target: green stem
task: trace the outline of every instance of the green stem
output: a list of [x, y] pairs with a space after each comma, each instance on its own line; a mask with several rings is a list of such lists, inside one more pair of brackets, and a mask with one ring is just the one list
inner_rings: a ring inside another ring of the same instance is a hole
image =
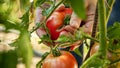
[[53, 9], [48, 16], [47, 16], [45, 21], [49, 18], [56, 8], [66, 0], [60, 0], [62, 1], [58, 3]]
[[85, 38], [98, 42], [100, 41], [92, 37], [85, 35], [84, 36]]
[[105, 4], [104, 0], [98, 0], [98, 14], [99, 18], [98, 16], [99, 20], [99, 30], [100, 34], [99, 39], [100, 43], [100, 47], [98, 52], [100, 52], [102, 58], [105, 59], [106, 59], [107, 51], [107, 36], [106, 23], [106, 15]]
[[99, 54], [97, 53], [93, 55], [89, 58], [82, 64], [80, 68], [86, 68], [86, 66], [92, 61], [90, 60], [94, 60], [94, 58], [99, 56]]
[[36, 68], [41, 68], [42, 63], [49, 54], [49, 52], [47, 52], [43, 54], [40, 61], [36, 64]]
[[31, 29], [30, 32], [31, 33], [32, 33], [36, 30], [41, 26], [42, 26], [42, 23], [37, 23], [37, 26], [33, 27], [32, 31]]
[[108, 0], [107, 3], [108, 8], [107, 6], [106, 9], [106, 22], [108, 22], [109, 17], [112, 10], [112, 8], [114, 4], [115, 0]]
[[57, 47], [52, 49], [52, 53], [54, 57], [57, 57], [61, 55], [60, 51]]
[[99, 15], [98, 19], [99, 21], [98, 20], [99, 24], [100, 37], [99, 35], [100, 38], [99, 39], [100, 45], [98, 53], [97, 53], [86, 60], [81, 67], [82, 68], [86, 68], [84, 67], [88, 64], [96, 57], [98, 58], [101, 57], [101, 59], [106, 59], [107, 51], [107, 36], [106, 23], [106, 15], [105, 4], [104, 0], [98, 0], [98, 17]]
[[120, 58], [110, 63], [110, 65], [114, 64], [120, 61]]

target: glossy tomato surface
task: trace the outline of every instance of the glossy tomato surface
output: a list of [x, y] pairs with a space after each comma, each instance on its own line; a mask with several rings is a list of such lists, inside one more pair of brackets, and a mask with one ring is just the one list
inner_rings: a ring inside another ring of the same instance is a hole
[[72, 9], [68, 8], [64, 8], [64, 9], [57, 11], [53, 12], [53, 13], [48, 19], [46, 22], [46, 26], [47, 26], [50, 32], [51, 38], [52, 40], [56, 40], [59, 36], [60, 32], [64, 30], [57, 30], [61, 28], [59, 27], [62, 27], [64, 24], [64, 19], [66, 15], [71, 15], [72, 13]]
[[51, 54], [48, 55], [46, 59], [45, 59], [43, 63], [42, 68], [78, 68], [78, 65], [76, 59], [74, 57], [71, 53], [65, 51], [61, 51], [61, 55], [57, 57], [55, 57]]
[[58, 28], [63, 25], [64, 15], [63, 14], [58, 12], [54, 12], [51, 16], [47, 21], [46, 25], [48, 28], [50, 32], [51, 38], [52, 40], [56, 40], [58, 38], [60, 31], [57, 31]]

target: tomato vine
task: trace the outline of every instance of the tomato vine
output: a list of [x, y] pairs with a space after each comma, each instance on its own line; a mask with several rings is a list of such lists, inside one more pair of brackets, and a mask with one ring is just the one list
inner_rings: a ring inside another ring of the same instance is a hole
[[[10, 47], [15, 47], [15, 50], [9, 51], [6, 54], [3, 50], [3, 52], [0, 56], [2, 55], [2, 61], [1, 59], [0, 62], [1, 63], [5, 60], [4, 59], [3, 55], [4, 56], [7, 54], [11, 56], [11, 55], [15, 54], [15, 56], [9, 57], [13, 59], [15, 58], [15, 63], [13, 67], [15, 67], [16, 64], [17, 66], [17, 60], [20, 58], [22, 58], [22, 62], [25, 64], [26, 68], [30, 68], [31, 62], [33, 56], [30, 38], [31, 37], [30, 34], [42, 27], [45, 29], [46, 33], [41, 39], [40, 37], [42, 43], [47, 42], [49, 43], [47, 43], [51, 49], [50, 48], [50, 52], [46, 52], [41, 58], [41, 60], [37, 63], [36, 67], [38, 68], [44, 66], [45, 61], [47, 61], [52, 54], [53, 59], [54, 58], [58, 58], [64, 55], [64, 58], [65, 57], [69, 57], [63, 54], [63, 52], [59, 49], [62, 47], [67, 47], [72, 46], [73, 43], [80, 40], [83, 44], [84, 40], [89, 39], [94, 42], [98, 42], [100, 44], [99, 47], [98, 52], [91, 56], [88, 56], [83, 62], [80, 68], [95, 67], [106, 67], [119, 61], [120, 61], [120, 58], [116, 58], [115, 60], [111, 59], [109, 60], [107, 56], [107, 55], [109, 51], [112, 55], [112, 57], [114, 57], [113, 54], [119, 55], [118, 52], [119, 54], [120, 43], [119, 34], [120, 25], [119, 23], [115, 23], [113, 26], [108, 29], [107, 28], [107, 23], [115, 0], [98, 0], [98, 2], [96, 14], [96, 18], [99, 18], [93, 21], [98, 22], [98, 26], [93, 26], [93, 28], [98, 28], [98, 30], [94, 30], [98, 32], [98, 38], [95, 37], [96, 33], [91, 36], [83, 32], [82, 29], [77, 29], [77, 31], [72, 34], [71, 33], [69, 38], [69, 36], [64, 36], [64, 35], [54, 39], [51, 39], [51, 35], [52, 36], [48, 27], [49, 26], [46, 26], [48, 19], [53, 15], [54, 15], [55, 10], [62, 4], [67, 5], [67, 7], [71, 7], [72, 9], [78, 16], [79, 17], [84, 20], [86, 19], [86, 15], [84, 5], [84, 0], [60, 0], [60, 2], [56, 2], [56, 0], [35, 0], [31, 3], [27, 1], [29, 0], [6, 0], [1, 0], [0, 3], [1, 10], [0, 11], [0, 26], [2, 25], [6, 28], [3, 30], [2, 31], [6, 33], [9, 32], [9, 29], [14, 29], [20, 32], [19, 36], [15, 41], [8, 45], [12, 46]], [[29, 30], [30, 21], [34, 19], [34, 13], [37, 7], [39, 7], [42, 9], [42, 13], [41, 14], [46, 17], [41, 22], [37, 22], [37, 24], [32, 28], [34, 29]], [[64, 18], [63, 16], [62, 22], [66, 25], [64, 25], [58, 28], [59, 29], [64, 26], [69, 24], [70, 20], [70, 16], [67, 16], [67, 12], [63, 13], [59, 13], [62, 14], [63, 14]], [[44, 8], [43, 5], [44, 3], [48, 3], [49, 4], [49, 8]], [[81, 55], [79, 51], [77, 49], [73, 51], [77, 53], [77, 54]], [[85, 42], [90, 50], [91, 48], [91, 46], [87, 44], [86, 40]], [[7, 65], [6, 63], [10, 63], [5, 61], [3, 64], [4, 65], [8, 66]], [[76, 67], [76, 60], [73, 60], [74, 64]], [[70, 55], [69, 52], [64, 52], [66, 53]], [[71, 54], [72, 59], [74, 59], [72, 55]], [[70, 59], [67, 59], [67, 61], [70, 61]], [[78, 8], [82, 8], [80, 9], [78, 11]], [[58, 14], [60, 16], [55, 16], [57, 17], [61, 16]], [[1, 38], [0, 41], [1, 42], [2, 42]], [[13, 7], [16, 6], [16, 8]], [[13, 52], [13, 53], [10, 52], [14, 51]], [[60, 61], [59, 61], [59, 62], [63, 63]], [[1, 67], [2, 64], [1, 64], [0, 64]], [[15, 5], [18, 4], [17, 6]], [[67, 24], [64, 23], [66, 22]], [[56, 30], [57, 32], [57, 27]], [[20, 14], [20, 18], [19, 16]]]

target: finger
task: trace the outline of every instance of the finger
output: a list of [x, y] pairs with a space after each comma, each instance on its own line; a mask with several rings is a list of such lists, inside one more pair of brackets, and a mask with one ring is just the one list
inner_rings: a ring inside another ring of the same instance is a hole
[[77, 29], [71, 26], [72, 25], [68, 25], [64, 27], [65, 30], [73, 34], [74, 34], [74, 33], [76, 30]]
[[73, 12], [71, 16], [70, 25], [75, 28], [79, 28], [80, 25], [82, 20]]
[[94, 21], [95, 14], [96, 6], [92, 4], [92, 6], [91, 4], [87, 10], [87, 18], [85, 23], [83, 27], [84, 27], [84, 30], [83, 30], [85, 33], [92, 34], [92, 30]]
[[83, 25], [84, 30], [82, 30], [86, 33], [90, 34], [91, 36], [93, 25], [93, 21], [88, 21], [90, 22], [85, 23], [84, 27]]
[[40, 28], [36, 30], [36, 33], [40, 38], [44, 35], [46, 35], [46, 31], [42, 28]]
[[36, 12], [35, 16], [36, 14], [35, 19], [35, 23], [38, 23], [42, 21], [42, 19], [43, 21], [45, 17], [42, 15], [42, 9], [39, 7], [36, 8]]
[[61, 31], [60, 33], [60, 37], [62, 35], [69, 36], [68, 32], [66, 31]]

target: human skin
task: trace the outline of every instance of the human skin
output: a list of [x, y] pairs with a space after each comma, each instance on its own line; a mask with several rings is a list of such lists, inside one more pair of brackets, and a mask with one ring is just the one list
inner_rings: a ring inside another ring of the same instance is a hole
[[[87, 17], [85, 21], [86, 22], [82, 22], [83, 20], [76, 15], [75, 12], [72, 13], [70, 21], [70, 24], [65, 26], [66, 27], [61, 28], [65, 30], [66, 31], [62, 31], [60, 34], [60, 35], [64, 35], [69, 36], [70, 32], [72, 35], [78, 28], [82, 28], [84, 32], [90, 34], [91, 36], [93, 24], [95, 13], [96, 8], [97, 0], [84, 0], [86, 12]], [[35, 23], [41, 22], [44, 18], [45, 20], [45, 18], [42, 14], [42, 9], [39, 7], [37, 7], [36, 10], [36, 14]], [[41, 37], [46, 34], [45, 30], [44, 29], [40, 27], [38, 30], [36, 30], [37, 35], [40, 37]], [[62, 10], [64, 6], [62, 3], [56, 10]], [[43, 8], [47, 8], [50, 6], [46, 4], [45, 4], [41, 6], [45, 7]], [[85, 24], [83, 25], [81, 27], [81, 24]], [[60, 1], [58, 0], [57, 0], [58, 2]]]

